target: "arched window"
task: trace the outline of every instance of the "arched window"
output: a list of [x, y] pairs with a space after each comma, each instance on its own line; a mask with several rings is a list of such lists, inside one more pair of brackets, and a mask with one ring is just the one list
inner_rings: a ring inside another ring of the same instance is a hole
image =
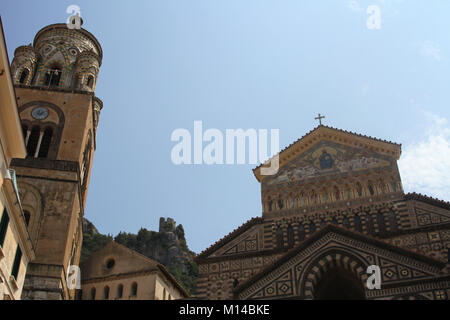
[[344, 216], [343, 220], [342, 221], [343, 226], [346, 228], [350, 228], [350, 222], [347, 217]]
[[26, 226], [28, 226], [30, 221], [31, 216], [29, 212], [30, 211], [24, 210], [24, 215]]
[[110, 290], [109, 286], [105, 286], [104, 288], [103, 297], [104, 300], [108, 300], [109, 298], [109, 294]]
[[386, 185], [382, 179], [380, 179], [379, 182], [379, 192], [382, 194], [386, 193]]
[[290, 207], [291, 209], [295, 207], [295, 198], [291, 195], [289, 202], [290, 200]]
[[27, 148], [27, 152], [28, 156], [33, 157], [34, 157], [39, 140], [40, 134], [40, 129], [38, 126], [34, 126], [32, 130], [28, 139]]
[[163, 300], [166, 300], [166, 288], [164, 288], [163, 291]]
[[329, 197], [328, 193], [326, 189], [323, 189], [323, 200], [324, 202], [328, 202], [329, 201]]
[[47, 157], [51, 143], [53, 133], [53, 129], [49, 127], [45, 129], [42, 140], [40, 146], [38, 156], [39, 158], [43, 158]]
[[355, 230], [357, 230], [359, 232], [363, 232], [363, 228], [361, 218], [357, 215], [355, 215], [354, 218], [354, 226]]
[[45, 80], [44, 82], [46, 86], [59, 86], [61, 75], [62, 73], [61, 68], [54, 66], [56, 67], [54, 67], [46, 72], [45, 76]]
[[96, 290], [94, 286], [91, 290], [90, 294], [91, 296], [90, 295], [91, 300], [95, 300], [96, 296]]
[[397, 191], [397, 184], [393, 179], [390, 183], [391, 185], [392, 191], [395, 192]]
[[273, 203], [272, 199], [271, 201], [270, 199], [268, 202], [268, 210], [269, 212], [272, 211]]
[[304, 224], [299, 224], [298, 229], [298, 235], [299, 241], [303, 241], [304, 240], [306, 235], [304, 226], [302, 225]]
[[351, 198], [351, 190], [349, 186], [347, 184], [345, 187], [345, 196], [347, 200], [350, 200]]
[[122, 298], [123, 294], [123, 285], [121, 284], [119, 284], [117, 288], [117, 293], [116, 298]]
[[24, 69], [21, 74], [19, 79], [19, 83], [21, 84], [25, 84], [26, 81], [29, 73], [28, 69]]
[[294, 246], [294, 231], [291, 225], [288, 225], [287, 231], [288, 243], [288, 247], [291, 248]]
[[384, 215], [380, 212], [379, 211], [376, 215], [377, 222], [378, 226], [378, 229], [380, 234], [384, 234], [386, 232], [386, 228]]
[[283, 232], [281, 226], [279, 226], [276, 231], [276, 247], [279, 249], [283, 248]]
[[313, 223], [312, 221], [309, 225], [309, 232], [311, 233], [315, 232], [316, 228], [314, 221]]
[[398, 230], [396, 214], [395, 213], [393, 210], [390, 210], [388, 215], [389, 221], [389, 223], [390, 231], [395, 232]]
[[318, 200], [316, 192], [313, 190], [311, 193], [311, 203], [313, 204], [317, 204], [318, 202]]
[[92, 89], [94, 81], [94, 77], [91, 75], [89, 75], [87, 81], [87, 86]]
[[372, 217], [370, 213], [366, 213], [365, 219], [366, 231], [370, 234], [374, 234], [374, 227]]
[[278, 199], [278, 207], [280, 210], [283, 209], [284, 205], [284, 203], [283, 199], [279, 198], [281, 199]]
[[358, 197], [362, 197], [363, 195], [363, 190], [361, 185], [358, 181], [356, 185], [356, 189], [358, 196]]
[[372, 182], [370, 180], [368, 183], [368, 189], [371, 196], [373, 196], [375, 193]]
[[300, 197], [301, 201], [301, 205], [304, 206], [306, 205], [306, 199], [304, 193], [301, 193]]
[[334, 186], [334, 192], [335, 198], [336, 200], [340, 200], [340, 191], [338, 187], [336, 186]]
[[131, 287], [131, 296], [137, 296], [138, 286], [136, 282], [133, 282], [133, 283]]

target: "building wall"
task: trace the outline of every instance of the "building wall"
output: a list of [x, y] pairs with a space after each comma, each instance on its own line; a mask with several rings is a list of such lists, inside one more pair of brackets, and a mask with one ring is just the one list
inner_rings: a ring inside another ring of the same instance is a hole
[[[0, 300], [5, 299], [20, 300], [29, 258], [23, 242], [17, 229], [14, 219], [10, 213], [14, 211], [7, 203], [3, 188], [1, 188], [0, 199], [0, 220], [3, 214], [10, 214], [10, 219], [3, 246], [1, 248], [2, 254], [0, 254]], [[11, 275], [16, 252], [18, 246], [21, 246], [22, 257], [17, 278], [14, 280], [11, 279]]]
[[154, 299], [157, 300], [174, 300], [183, 298], [183, 295], [179, 292], [180, 291], [176, 288], [161, 276], [162, 275], [157, 274], [155, 280], [155, 290]]
[[[29, 261], [34, 258], [34, 253], [27, 229], [14, 175], [9, 171], [11, 158], [21, 158], [25, 157], [26, 153], [16, 102], [16, 98], [10, 72], [9, 63], [2, 25], [0, 19], [0, 70], [2, 70], [0, 77], [0, 220], [3, 215], [8, 215], [9, 221], [5, 236], [3, 245], [0, 249], [0, 300], [5, 299], [11, 299], [15, 300], [20, 299], [23, 287], [25, 275]], [[11, 277], [13, 267], [17, 249], [19, 247], [22, 253], [17, 277]]]
[[[95, 300], [168, 300], [170, 294], [170, 300], [178, 299], [182, 297], [178, 290], [171, 285], [168, 284], [156, 271], [147, 275], [114, 277], [115, 278], [97, 281], [95, 280], [88, 280], [82, 284], [82, 300], [92, 300], [92, 289], [95, 288]], [[137, 294], [132, 296], [132, 287], [135, 282], [137, 285]], [[123, 286], [122, 298], [117, 296], [119, 285]], [[109, 297], [105, 299], [104, 294], [105, 287], [109, 287]], [[166, 293], [166, 298], [164, 299], [164, 289]]]

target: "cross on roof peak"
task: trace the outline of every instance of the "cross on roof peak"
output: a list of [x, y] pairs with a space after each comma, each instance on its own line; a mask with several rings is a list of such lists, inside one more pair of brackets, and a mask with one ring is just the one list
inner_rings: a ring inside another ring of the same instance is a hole
[[319, 120], [319, 125], [322, 125], [322, 119], [326, 117], [324, 116], [322, 116], [319, 112], [318, 117], [315, 117], [316, 120]]

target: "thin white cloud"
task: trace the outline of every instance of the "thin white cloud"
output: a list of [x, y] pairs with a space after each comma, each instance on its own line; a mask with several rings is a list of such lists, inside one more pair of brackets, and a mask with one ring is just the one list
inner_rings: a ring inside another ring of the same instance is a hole
[[420, 141], [410, 144], [403, 148], [403, 153], [399, 163], [399, 167], [405, 192], [415, 192], [438, 198], [446, 201], [450, 201], [450, 128], [448, 120], [431, 113], [425, 112], [425, 119], [430, 125], [424, 136]]
[[420, 44], [419, 52], [424, 56], [429, 57], [430, 57], [437, 61], [440, 61], [442, 57], [441, 51], [438, 45], [434, 43], [431, 41], [425, 41]]

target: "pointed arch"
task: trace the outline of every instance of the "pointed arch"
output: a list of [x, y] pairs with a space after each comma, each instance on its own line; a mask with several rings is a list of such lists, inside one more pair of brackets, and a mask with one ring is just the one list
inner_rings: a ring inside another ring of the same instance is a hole
[[376, 215], [376, 219], [378, 227], [378, 233], [382, 235], [386, 233], [386, 227], [385, 218], [383, 213], [379, 211]]
[[398, 230], [397, 217], [395, 211], [391, 209], [388, 214], [389, 228], [391, 232], [397, 232]]
[[351, 200], [352, 198], [352, 192], [350, 187], [347, 183], [344, 187], [345, 199], [347, 200]]
[[367, 186], [369, 193], [370, 196], [374, 196], [375, 195], [375, 191], [373, 183], [370, 179], [367, 184]]
[[355, 230], [362, 233], [363, 231], [363, 227], [361, 219], [358, 214], [353, 217], [354, 225]]
[[268, 204], [267, 202], [268, 207], [268, 211], [271, 212], [273, 209], [273, 202], [269, 196]]
[[279, 210], [285, 209], [284, 208], [284, 201], [282, 197], [280, 196], [282, 195], [280, 195], [277, 201], [277, 206]]
[[60, 86], [63, 71], [61, 65], [57, 63], [53, 63], [50, 68], [47, 69], [44, 74], [44, 85], [47, 86], [52, 87], [56, 87]]
[[306, 235], [305, 229], [303, 224], [301, 222], [298, 226], [298, 237], [299, 241], [303, 241], [305, 239]]
[[279, 249], [283, 248], [284, 244], [283, 235], [283, 231], [281, 226], [278, 226], [278, 227], [275, 234], [276, 244], [276, 248]]
[[341, 198], [340, 194], [340, 190], [339, 190], [338, 186], [335, 185], [333, 189], [334, 191], [334, 196], [336, 201], [339, 201]]
[[309, 225], [309, 232], [310, 234], [315, 232], [316, 230], [316, 226], [314, 222], [312, 221]]
[[358, 181], [356, 184], [356, 192], [358, 196], [358, 197], [362, 197], [363, 195], [363, 189], [361, 183]]
[[375, 230], [371, 213], [369, 212], [368, 211], [365, 215], [365, 224], [367, 233], [368, 233], [372, 235], [375, 233]]
[[26, 84], [27, 82], [28, 77], [30, 73], [28, 69], [26, 68], [24, 68], [20, 74], [19, 80], [19, 84]]
[[344, 216], [342, 220], [342, 224], [345, 228], [349, 229], [351, 227], [349, 219], [345, 216]]
[[92, 89], [94, 84], [94, 77], [91, 75], [89, 75], [86, 83], [89, 88]]
[[287, 228], [287, 235], [288, 243], [287, 243], [289, 248], [291, 248], [293, 247], [295, 243], [294, 236], [294, 231], [292, 227], [293, 226], [289, 224]]

